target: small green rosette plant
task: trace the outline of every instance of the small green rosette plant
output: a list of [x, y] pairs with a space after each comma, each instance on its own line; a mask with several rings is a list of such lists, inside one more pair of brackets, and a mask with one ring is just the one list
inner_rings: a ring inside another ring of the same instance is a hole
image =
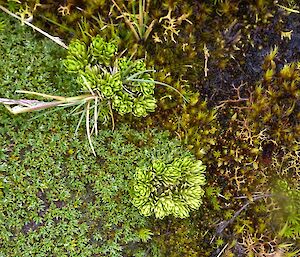
[[135, 60], [128, 57], [122, 57], [118, 53], [117, 45], [112, 41], [108, 42], [98, 35], [91, 38], [90, 45], [78, 40], [72, 41], [68, 47], [68, 53], [63, 63], [68, 72], [76, 75], [77, 82], [81, 85], [81, 91], [80, 95], [69, 97], [50, 95], [42, 93], [29, 91], [19, 90], [16, 92], [34, 95], [48, 99], [55, 100], [50, 102], [23, 99], [17, 100], [4, 98], [0, 98], [0, 103], [3, 103], [8, 110], [14, 114], [36, 111], [54, 107], [66, 108], [67, 107], [74, 107], [70, 114], [80, 116], [76, 130], [76, 133], [82, 121], [85, 121], [87, 135], [92, 151], [95, 156], [95, 151], [93, 147], [91, 137], [93, 133], [98, 134], [98, 122], [105, 124], [110, 122], [114, 130], [114, 114], [116, 113], [120, 115], [131, 114], [137, 117], [145, 117], [150, 113], [155, 111], [156, 105], [156, 100], [154, 96], [154, 92], [155, 84], [171, 87], [161, 82], [154, 81], [150, 74], [156, 70], [147, 70], [143, 59]]
[[91, 42], [87, 44], [79, 40], [75, 40], [70, 43], [67, 56], [63, 63], [69, 73], [75, 74], [78, 82], [83, 92], [76, 96], [68, 97], [53, 95], [37, 92], [21, 90], [15, 92], [28, 94], [52, 100], [53, 101], [42, 101], [36, 100], [0, 98], [0, 101], [11, 113], [16, 114], [36, 111], [56, 107], [65, 108], [70, 107], [74, 107], [70, 114], [80, 116], [76, 129], [76, 133], [83, 120], [85, 121], [87, 137], [93, 153], [96, 156], [91, 137], [93, 133], [98, 134], [98, 123], [105, 124], [111, 123], [114, 130], [114, 114], [124, 115], [131, 114], [137, 117], [145, 117], [150, 113], [155, 111], [156, 105], [156, 100], [154, 96], [155, 84], [168, 87], [174, 90], [183, 97], [186, 102], [187, 100], [178, 90], [162, 82], [155, 81], [150, 74], [156, 70], [148, 70], [143, 59], [134, 60], [130, 58], [118, 53], [117, 45], [112, 41], [106, 42], [100, 35], [91, 38]]
[[146, 216], [155, 215], [156, 218], [162, 219], [167, 216], [172, 215], [179, 218], [188, 218], [191, 210], [196, 210], [201, 206], [204, 193], [203, 186], [206, 182], [204, 173], [207, 167], [201, 163], [203, 162], [191, 156], [187, 156], [180, 158], [176, 158], [168, 163], [158, 159], [153, 160], [149, 166], [145, 165], [137, 168], [133, 179], [132, 192], [132, 204], [139, 209], [140, 213]]
[[77, 80], [82, 87], [83, 91], [96, 95], [101, 103], [101, 112], [99, 112], [99, 117], [102, 121], [106, 121], [112, 116], [111, 109], [122, 116], [130, 113], [137, 117], [144, 117], [155, 110], [156, 106], [156, 100], [154, 96], [155, 81], [152, 79], [150, 73], [154, 70], [147, 70], [143, 60], [133, 60], [127, 57], [117, 57], [117, 46], [112, 42], [106, 42], [100, 35], [93, 38], [88, 46], [83, 42], [76, 40], [69, 45], [67, 58], [64, 60], [64, 64], [68, 71], [77, 74]]

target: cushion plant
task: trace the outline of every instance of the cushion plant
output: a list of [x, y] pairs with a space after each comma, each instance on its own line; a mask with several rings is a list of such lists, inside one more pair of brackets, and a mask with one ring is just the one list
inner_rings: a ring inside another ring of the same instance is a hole
[[[139, 209], [141, 214], [148, 216], [154, 214], [156, 218], [160, 218], [161, 219], [169, 215], [181, 218], [185, 218], [188, 217], [191, 210], [195, 210], [199, 208], [202, 202], [201, 198], [204, 194], [202, 187], [205, 183], [205, 178], [204, 173], [206, 166], [199, 160], [195, 160], [195, 158], [190, 155], [184, 156], [179, 156], [173, 155], [174, 159], [168, 160], [159, 159], [154, 158], [150, 163], [144, 163], [144, 165], [137, 167], [134, 177], [132, 188], [132, 203]], [[177, 148], [169, 148], [170, 153]], [[152, 153], [155, 154], [155, 148]]]
[[84, 91], [89, 92], [98, 96], [100, 104], [99, 117], [103, 122], [110, 118], [110, 109], [115, 110], [118, 114], [122, 115], [130, 113], [138, 117], [144, 117], [150, 112], [154, 111], [156, 107], [156, 101], [154, 97], [154, 90], [155, 84], [149, 73], [152, 70], [147, 70], [143, 60], [136, 60], [134, 61], [127, 57], [117, 58], [117, 46], [112, 42], [107, 42], [99, 36], [95, 36], [92, 40], [89, 46], [78, 40], [73, 41], [69, 46], [68, 51], [68, 55], [64, 63], [68, 71], [76, 73], [78, 77], [78, 81]]

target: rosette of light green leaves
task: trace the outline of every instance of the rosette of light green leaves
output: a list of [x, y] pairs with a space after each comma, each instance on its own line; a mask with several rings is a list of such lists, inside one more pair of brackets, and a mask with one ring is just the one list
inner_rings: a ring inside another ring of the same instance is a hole
[[71, 42], [68, 47], [68, 55], [73, 57], [77, 59], [86, 59], [88, 55], [87, 50], [86, 44], [85, 43], [80, 41], [81, 40], [75, 40]]
[[172, 161], [166, 163], [158, 159], [152, 161], [150, 166], [138, 167], [133, 179], [132, 196], [132, 204], [137, 207], [143, 215], [148, 216], [154, 214], [156, 218], [160, 218], [161, 219], [169, 215], [181, 218], [185, 218], [189, 216], [190, 211], [198, 209], [201, 206], [204, 193], [202, 186], [206, 184], [204, 173], [207, 167], [200, 161], [191, 156], [188, 156], [180, 158], [176, 158]]
[[123, 88], [122, 83], [122, 82], [120, 79], [120, 74], [118, 73], [112, 74], [106, 71], [104, 72], [103, 73], [101, 79], [99, 83], [99, 87], [100, 91], [105, 98], [111, 99], [117, 92], [121, 92]]
[[102, 75], [100, 71], [99, 70], [98, 66], [94, 65], [95, 66], [87, 65], [84, 70], [81, 70], [78, 72], [79, 76], [77, 77], [77, 81], [81, 86], [82, 84], [82, 89], [85, 91], [93, 90], [97, 88], [99, 84], [102, 77]]
[[154, 94], [155, 82], [149, 73], [152, 70], [147, 70], [145, 64], [143, 60], [138, 60], [134, 61], [128, 58], [124, 57], [118, 60], [118, 68], [120, 72], [122, 80], [126, 82], [127, 86], [129, 87], [132, 92], [140, 92], [144, 95], [152, 95]]
[[88, 65], [88, 55], [87, 48], [85, 43], [78, 40], [73, 40], [70, 44], [68, 48], [68, 54], [65, 60], [63, 61], [64, 65], [69, 72], [77, 72], [80, 70], [84, 70], [85, 66]]
[[97, 62], [99, 64], [103, 64], [107, 66], [111, 65], [111, 62], [113, 58], [117, 52], [117, 47], [114, 43], [110, 42], [106, 42], [103, 38], [98, 35], [97, 36], [93, 38], [89, 48], [89, 50], [93, 60]]
[[137, 60], [133, 60], [129, 58], [125, 57], [122, 57], [118, 59], [118, 67], [122, 75], [125, 77], [129, 75], [132, 75], [138, 72], [146, 70], [146, 66], [143, 60], [141, 59]]
[[117, 46], [110, 42], [106, 42], [101, 36], [95, 36], [88, 47], [84, 43], [77, 40], [73, 41], [70, 45], [67, 59], [63, 62], [69, 72], [78, 72], [77, 82], [81, 85], [83, 90], [95, 95], [99, 95], [99, 100], [111, 105], [109, 109], [116, 111], [120, 115], [131, 113], [135, 116], [140, 117], [146, 117], [150, 112], [154, 112], [156, 107], [156, 100], [154, 97], [155, 82], [149, 73], [153, 70], [147, 70], [143, 60], [133, 60], [126, 57], [116, 58]]
[[[75, 40], [69, 45], [67, 58], [64, 60], [64, 64], [68, 71], [73, 73], [77, 73], [77, 81], [86, 95], [79, 103], [79, 105], [71, 112], [75, 114], [81, 114], [76, 131], [85, 117], [87, 135], [94, 155], [95, 152], [92, 146], [91, 136], [94, 131], [97, 135], [97, 124], [100, 119], [104, 124], [111, 120], [112, 128], [114, 128], [114, 112], [120, 115], [131, 114], [137, 117], [145, 117], [150, 113], [155, 111], [156, 105], [156, 100], [154, 96], [155, 85], [157, 84], [172, 88], [180, 94], [180, 92], [166, 84], [161, 82], [154, 81], [152, 74], [156, 70], [148, 70], [143, 59], [134, 60], [125, 56], [120, 58], [117, 54], [118, 47], [112, 41], [108, 42], [98, 35], [98, 36], [91, 38], [91, 43], [87, 45], [79, 40]], [[84, 107], [83, 111], [77, 111], [80, 107]]]
[[[156, 84], [168, 87], [174, 90], [179, 94], [187, 101], [185, 97], [176, 89], [162, 82], [154, 81], [151, 75], [156, 70], [147, 70], [144, 60], [133, 60], [127, 57], [120, 58], [117, 54], [118, 47], [111, 41], [107, 42], [99, 36], [92, 37], [89, 45], [78, 40], [74, 40], [69, 44], [67, 56], [63, 63], [68, 72], [77, 74], [77, 81], [82, 87], [82, 94], [72, 97], [67, 97], [20, 90], [19, 93], [30, 94], [54, 100], [51, 102], [47, 102], [35, 100], [15, 100], [3, 98], [1, 102], [5, 104], [6, 108], [14, 114], [42, 110], [53, 107], [65, 108], [70, 107], [74, 107], [70, 114], [80, 116], [75, 132], [76, 134], [82, 122], [85, 121], [87, 137], [93, 153], [96, 156], [92, 142], [92, 133], [98, 134], [98, 121], [101, 120], [103, 125], [110, 121], [114, 130], [114, 111], [121, 115], [130, 113], [135, 116], [140, 117], [144, 117], [155, 110], [156, 106], [156, 100], [154, 97], [154, 89]], [[144, 209], [149, 209], [149, 206]]]
[[133, 109], [133, 114], [138, 117], [145, 117], [150, 112], [154, 112], [154, 111], [156, 107], [156, 100], [154, 97], [150, 96], [143, 96], [135, 99]]
[[121, 115], [127, 114], [132, 112], [133, 104], [133, 98], [130, 94], [121, 92], [121, 93], [115, 95], [112, 100], [112, 106], [114, 110], [115, 110]]

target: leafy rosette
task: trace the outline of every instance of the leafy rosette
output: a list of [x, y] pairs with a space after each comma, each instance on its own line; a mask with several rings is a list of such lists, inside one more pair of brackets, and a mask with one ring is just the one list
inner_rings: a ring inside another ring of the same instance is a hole
[[104, 72], [99, 86], [101, 92], [105, 98], [110, 99], [114, 96], [116, 92], [120, 92], [122, 89], [122, 82], [118, 73], [114, 74], [108, 73], [109, 72]]
[[63, 61], [64, 65], [69, 72], [77, 72], [81, 70], [84, 70], [85, 66], [88, 65], [88, 56], [86, 44], [78, 40], [73, 40], [70, 44], [68, 48], [68, 53], [67, 58]]
[[83, 90], [89, 91], [91, 89], [96, 89], [99, 84], [101, 77], [102, 77], [97, 66], [93, 66], [87, 65], [89, 66], [86, 66], [84, 71], [82, 70], [79, 71], [80, 77], [79, 75], [77, 79], [78, 83], [82, 85]]
[[150, 112], [154, 112], [154, 111], [156, 107], [156, 100], [152, 97], [140, 97], [135, 99], [133, 110], [134, 115], [138, 117], [145, 117]]
[[122, 93], [124, 94], [115, 95], [112, 102], [113, 109], [115, 110], [121, 115], [127, 114], [132, 112], [133, 104], [133, 103], [132, 99], [130, 95], [126, 93]]
[[[78, 40], [73, 41], [68, 48], [68, 54], [64, 64], [68, 71], [78, 74], [77, 81], [82, 87], [83, 90], [97, 96], [99, 100], [97, 104], [101, 101], [108, 105], [106, 109], [116, 111], [119, 115], [132, 114], [137, 117], [146, 117], [150, 112], [154, 112], [156, 107], [156, 100], [154, 97], [155, 82], [149, 73], [152, 70], [147, 70], [143, 59], [135, 60], [126, 57], [118, 58], [117, 53], [118, 47], [112, 42], [107, 42], [100, 36], [93, 37], [89, 46]], [[107, 117], [99, 117], [103, 120], [107, 120]]]
[[92, 56], [92, 59], [96, 61], [96, 62], [100, 64], [105, 64], [103, 65], [108, 66], [110, 65], [113, 58], [117, 52], [117, 46], [111, 42], [106, 42], [102, 37], [98, 36], [97, 36], [92, 39], [92, 41], [89, 50]]
[[154, 214], [156, 218], [162, 219], [167, 216], [172, 215], [179, 218], [184, 218], [189, 217], [190, 211], [196, 210], [201, 206], [204, 193], [202, 186], [206, 183], [204, 173], [207, 167], [199, 160], [195, 160], [195, 158], [191, 156], [185, 156], [187, 157], [177, 158], [167, 163], [158, 159], [151, 162], [151, 165], [145, 165], [142, 167], [138, 167], [133, 179], [132, 194], [132, 204], [139, 209], [141, 214], [148, 216]]
[[87, 49], [86, 44], [78, 40], [75, 40], [71, 42], [68, 48], [68, 55], [73, 57], [79, 60], [83, 60], [87, 58], [88, 54], [87, 53]]
[[149, 73], [152, 70], [147, 70], [145, 64], [143, 60], [138, 60], [134, 61], [125, 57], [118, 59], [118, 68], [120, 72], [122, 79], [127, 82], [126, 83], [132, 92], [140, 92], [145, 96], [154, 94], [155, 82]]

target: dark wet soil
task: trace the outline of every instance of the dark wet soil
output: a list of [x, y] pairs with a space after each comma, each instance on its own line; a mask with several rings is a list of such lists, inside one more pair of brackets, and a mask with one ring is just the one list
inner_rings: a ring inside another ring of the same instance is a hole
[[[282, 9], [277, 9], [273, 16], [267, 24], [261, 24], [249, 29], [245, 29], [245, 26], [237, 21], [229, 33], [221, 33], [226, 43], [225, 46], [227, 51], [226, 56], [229, 60], [227, 66], [223, 69], [219, 68], [220, 60], [212, 58], [209, 64], [209, 74], [208, 78], [199, 77], [199, 82], [204, 81], [197, 86], [202, 94], [206, 95], [212, 105], [216, 104], [220, 101], [228, 99], [236, 96], [236, 92], [232, 86], [236, 87], [244, 83], [248, 85], [242, 88], [247, 95], [247, 87], [253, 86], [261, 78], [263, 71], [261, 67], [265, 56], [277, 45], [279, 49], [276, 61], [280, 64], [276, 67], [279, 69], [286, 63], [297, 61], [300, 57], [300, 14], [293, 13], [288, 15]], [[281, 38], [281, 32], [287, 32], [292, 31], [291, 39], [285, 38]], [[239, 33], [240, 40], [236, 42], [233, 48], [233, 38]], [[208, 49], [213, 47], [208, 45]], [[256, 21], [252, 21], [254, 25]], [[236, 51], [234, 48], [239, 48]]]

